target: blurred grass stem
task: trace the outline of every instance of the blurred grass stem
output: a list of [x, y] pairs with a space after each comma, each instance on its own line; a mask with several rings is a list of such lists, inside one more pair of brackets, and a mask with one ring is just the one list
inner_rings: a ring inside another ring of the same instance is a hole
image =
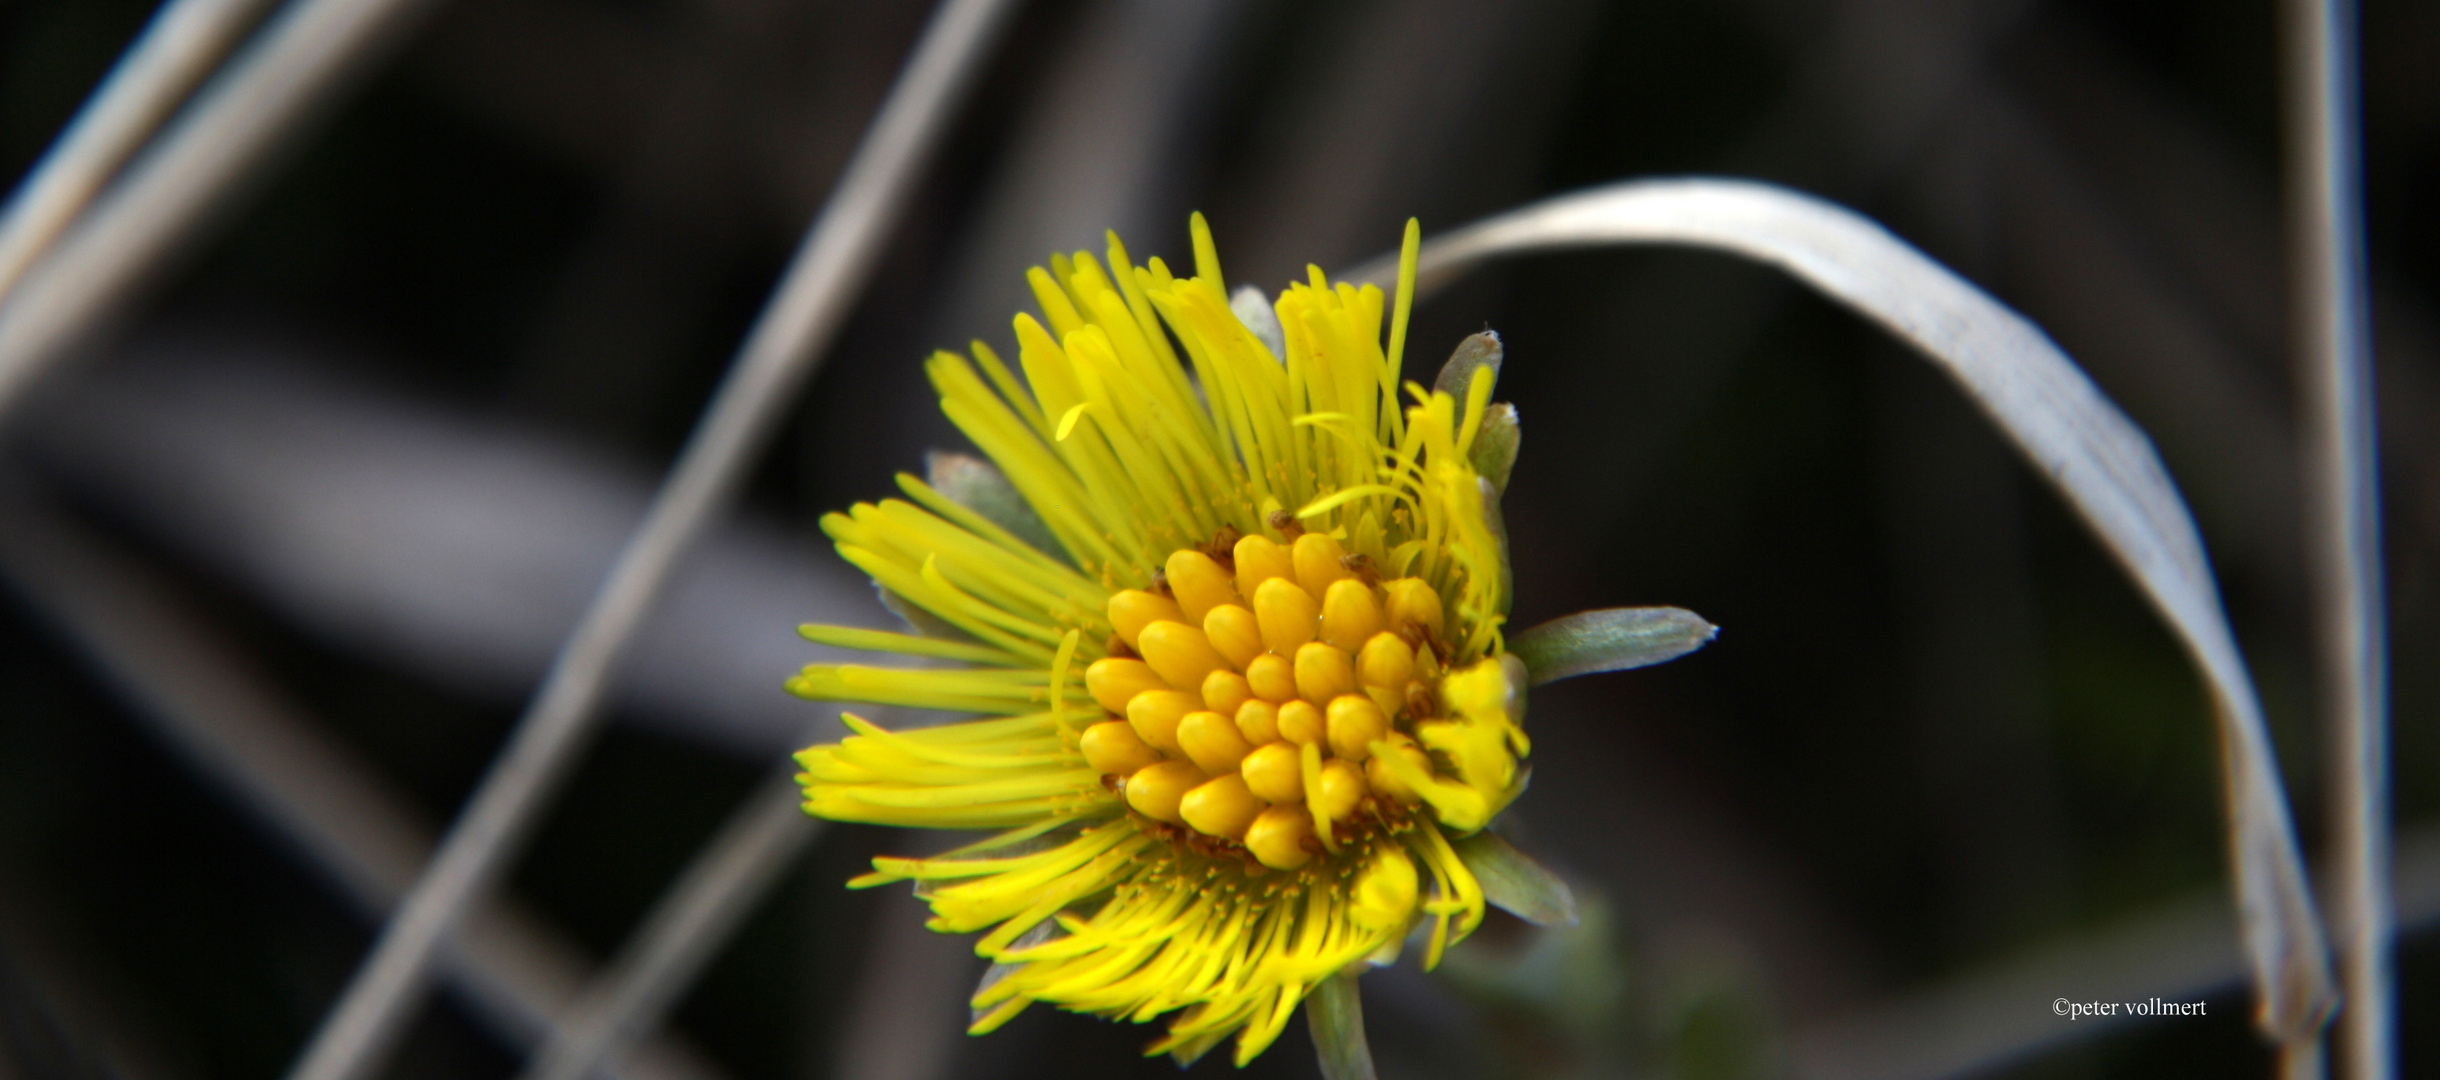
[[2344, 999], [2335, 1037], [2338, 1074], [2350, 1080], [2385, 1080], [2395, 1074], [2386, 641], [2374, 400], [2363, 230], [2355, 5], [2347, 0], [2284, 0], [2286, 185], [2291, 323], [2302, 417], [2307, 558], [2314, 586], [2314, 626], [2327, 750], [2329, 841], [2336, 879], [2337, 956]]
[[[321, 726], [229, 646], [227, 629], [196, 613], [140, 563], [115, 551], [13, 477], [0, 476], [0, 578], [52, 623], [127, 703], [130, 712], [210, 785], [279, 834], [370, 922], [389, 915], [428, 858], [435, 842], [406, 797], [321, 733]], [[497, 899], [473, 912], [458, 944], [445, 957], [447, 979], [471, 1012], [509, 1044], [539, 1047], [553, 1036], [553, 1020], [575, 1000], [588, 972], [581, 952], [515, 903]], [[716, 1080], [720, 1073], [688, 1046], [656, 1038], [601, 1076], [630, 1080]]]
[[292, 1080], [349, 1080], [369, 1074], [395, 1041], [424, 991], [434, 958], [474, 900], [484, 893], [522, 845], [548, 798], [565, 778], [594, 728], [609, 677], [686, 551], [727, 504], [849, 313], [887, 234], [917, 187], [916, 179], [1015, 5], [1014, 0], [947, 0], [934, 16], [774, 294], [763, 310], [638, 530], [427, 871], [292, 1071]]
[[0, 298], [8, 293], [126, 159], [159, 126], [268, 5], [269, 0], [172, 0], [164, 4], [20, 185], [0, 217]]
[[2280, 1080], [2323, 1080], [2328, 1075], [2327, 1060], [2322, 1032], [2317, 1030], [2311, 1034], [2282, 1042], [2275, 1049], [2277, 1061], [2277, 1074]]
[[264, 159], [314, 115], [335, 107], [342, 87], [384, 57], [436, 0], [294, 0], [271, 18], [177, 119], [145, 148], [118, 179], [27, 270], [0, 307], [0, 417], [41, 371], [98, 329], [118, 305], [149, 278], [162, 274], [174, 255], [242, 183], [261, 176]]
[[823, 823], [804, 814], [792, 760], [759, 784], [656, 906], [622, 952], [564, 1016], [528, 1074], [530, 1080], [584, 1080], [606, 1065], [617, 1065], [632, 1042], [651, 1031], [797, 855], [820, 834]]

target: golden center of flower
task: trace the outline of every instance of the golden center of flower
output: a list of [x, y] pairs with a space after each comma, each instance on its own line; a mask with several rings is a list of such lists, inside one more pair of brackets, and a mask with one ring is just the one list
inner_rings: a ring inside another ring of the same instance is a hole
[[1091, 664], [1085, 676], [1089, 693], [1116, 717], [1085, 729], [1080, 747], [1089, 765], [1114, 780], [1135, 814], [1241, 846], [1265, 866], [1288, 871], [1419, 802], [1412, 779], [1432, 776], [1436, 764], [1411, 734], [1413, 723], [1436, 713], [1445, 655], [1442, 597], [1421, 578], [1379, 580], [1361, 558], [1350, 558], [1330, 535], [1305, 533], [1286, 546], [1258, 534], [1171, 553], [1158, 591], [1126, 590], [1110, 598], [1107, 611], [1125, 650]]

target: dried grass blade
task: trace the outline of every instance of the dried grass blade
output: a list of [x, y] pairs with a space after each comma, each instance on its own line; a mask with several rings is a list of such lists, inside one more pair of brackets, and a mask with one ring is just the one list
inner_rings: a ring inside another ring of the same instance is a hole
[[[2079, 512], [2178, 636], [2206, 680], [2222, 735], [2225, 808], [2242, 938], [2258, 995], [2257, 1026], [2283, 1044], [2312, 1037], [2334, 1000], [2324, 932], [2307, 885], [2293, 823], [2258, 699], [2227, 620], [2196, 525], [2149, 440], [2046, 335], [2021, 316], [1861, 215], [1818, 198], [1755, 182], [1693, 178], [1628, 182], [1556, 197], [1463, 228], [1423, 246], [1417, 288], [1437, 289], [1488, 259], [1535, 252], [1637, 244], [1689, 246], [1742, 255], [1786, 271], [1900, 337], [1952, 376]], [[1381, 281], [1395, 270], [1375, 261], [1350, 279]]]

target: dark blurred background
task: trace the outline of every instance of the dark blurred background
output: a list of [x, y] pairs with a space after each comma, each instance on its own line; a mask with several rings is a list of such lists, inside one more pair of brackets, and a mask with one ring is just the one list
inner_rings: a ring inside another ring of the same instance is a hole
[[[0, 608], [0, 1077], [268, 1077], [284, 1070], [371, 941], [375, 836], [396, 879], [469, 791], [682, 439], [929, 13], [908, 0], [488, 0], [447, 5], [292, 151], [87, 356], [47, 381], [6, 431], [0, 495], [83, 568], [67, 586], [16, 560]], [[2214, 738], [2203, 693], [2173, 640], [2083, 528], [1951, 385], [1887, 337], [1769, 271], [1718, 256], [1651, 250], [1532, 258], [1483, 271], [1419, 309], [1408, 374], [1423, 378], [1464, 333], [1499, 329], [1528, 438], [1508, 499], [1521, 626], [1594, 605], [1679, 604], [1726, 628], [1711, 648], [1665, 667], [1567, 682], [1535, 693], [1536, 775], [1517, 827], [1588, 899], [1585, 925], [1557, 934], [1498, 918], [1433, 977], [1404, 966], [1365, 979], [1373, 1042], [1386, 1077], [2266, 1076], [2227, 913]], [[698, 557], [622, 679], [617, 716], [512, 879], [512, 903], [567, 963], [606, 957], [743, 794], [836, 711], [785, 697], [798, 621], [884, 618], [813, 524], [961, 440], [936, 412], [918, 362], [932, 348], [1007, 341], [1026, 266], [1119, 229], [1135, 254], [1186, 262], [1185, 214], [1208, 212], [1231, 280], [1277, 289], [1309, 263], [1342, 269], [1390, 248], [1409, 214], [1431, 234], [1544, 195], [1629, 176], [1710, 172], [1781, 181], [1868, 213], [2041, 324], [2154, 437], [2199, 520], [2270, 718], [2309, 856], [2323, 835], [2282, 255], [2274, 6], [2197, 0], [1517, 0], [1041, 0], [1023, 7], [826, 365], [737, 515]], [[986, 1078], [1168, 1073], [1134, 1052], [1154, 1031], [1038, 1010], [985, 1040], [959, 1035], [975, 962], [899, 890], [845, 892], [865, 858], [928, 840], [837, 826], [807, 850], [682, 1004], [639, 1076]], [[2368, 0], [2362, 7], [2365, 145], [2394, 675], [2403, 1073], [2440, 1070], [2440, 334], [2440, 4]], [[0, 167], [21, 176], [151, 12], [142, 0], [12, 0], [0, 6]], [[390, 1075], [509, 1076], [524, 1053], [480, 995], [440, 993]], [[181, 713], [217, 709], [268, 724], [289, 756], [249, 773]], [[2052, 1016], [2052, 998], [2206, 1000], [2209, 1016], [2108, 1024]], [[320, 775], [371, 816], [299, 823], [262, 785]], [[1301, 1024], [1249, 1074], [1315, 1076]]]

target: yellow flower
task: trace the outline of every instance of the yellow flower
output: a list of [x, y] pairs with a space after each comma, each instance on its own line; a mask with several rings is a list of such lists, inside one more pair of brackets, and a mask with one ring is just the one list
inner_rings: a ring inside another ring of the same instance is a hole
[[946, 414], [997, 466], [1024, 506], [980, 507], [902, 474], [907, 500], [865, 504], [823, 520], [840, 553], [940, 632], [925, 636], [808, 626], [814, 641], [960, 664], [922, 668], [811, 665], [788, 684], [800, 696], [982, 714], [986, 719], [892, 732], [849, 713], [850, 736], [800, 753], [808, 812], [837, 820], [1002, 832], [933, 859], [881, 858], [856, 887], [913, 879], [940, 932], [986, 931], [976, 950], [997, 963], [973, 999], [978, 1035], [1036, 1002], [1137, 1022], [1175, 1013], [1151, 1051], [1191, 1061], [1233, 1033], [1241, 1066], [1268, 1046], [1319, 981], [1392, 959], [1410, 931], [1427, 924], [1426, 967], [1480, 923], [1485, 893], [1452, 842], [1484, 828], [1524, 787], [1523, 666], [1502, 648], [1508, 577], [1493, 485], [1478, 467], [1494, 373], [1482, 367], [1447, 393], [1398, 383], [1418, 238], [1410, 221], [1385, 345], [1382, 291], [1327, 281], [1317, 268], [1270, 304], [1232, 307], [1207, 226], [1192, 220], [1196, 275], [1178, 279], [1158, 258], [1138, 268], [1112, 235], [1105, 265], [1083, 251], [1028, 274], [1042, 317], [1016, 316], [1017, 369], [977, 342], [969, 359], [943, 351], [927, 367]]

